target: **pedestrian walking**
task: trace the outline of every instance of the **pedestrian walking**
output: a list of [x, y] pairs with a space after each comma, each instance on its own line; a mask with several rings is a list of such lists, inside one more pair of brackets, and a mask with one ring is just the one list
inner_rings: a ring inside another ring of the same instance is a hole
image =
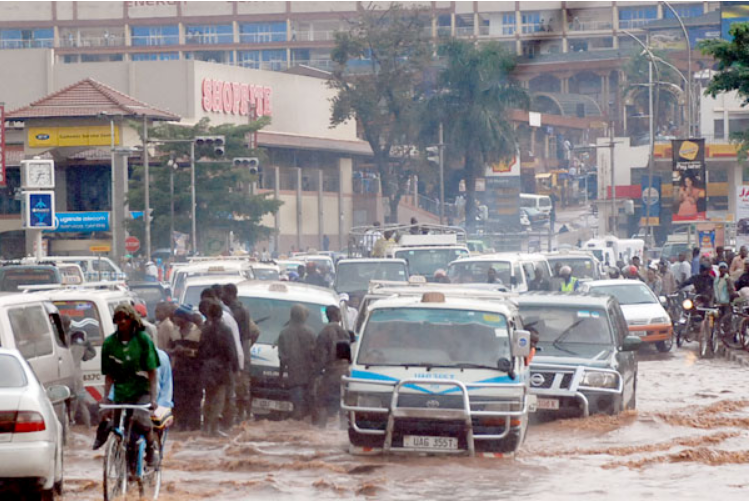
[[81, 424], [88, 428], [91, 426], [91, 417], [86, 402], [86, 397], [87, 393], [85, 388], [81, 366], [82, 362], [93, 359], [96, 355], [96, 351], [88, 339], [84, 331], [77, 331], [71, 332], [71, 318], [67, 315], [61, 315], [61, 321], [64, 331], [70, 340], [70, 351], [74, 363], [75, 371], [74, 385], [72, 389], [74, 394], [77, 398], [74, 401], [74, 408], [71, 410], [72, 416], [76, 424]]
[[293, 404], [293, 419], [302, 420], [309, 412], [313, 395], [315, 368], [314, 350], [315, 344], [315, 334], [305, 323], [308, 316], [308, 310], [302, 304], [294, 304], [291, 309], [289, 325], [281, 331], [278, 341], [278, 351], [280, 362], [280, 378], [287, 374], [286, 386], [290, 393], [290, 399]]
[[155, 306], [155, 317], [157, 321], [157, 345], [160, 350], [168, 351], [172, 338], [176, 336], [176, 327], [173, 321], [173, 314], [177, 307], [174, 303], [160, 302]]
[[347, 360], [337, 358], [337, 345], [341, 342], [351, 343], [351, 336], [341, 325], [341, 314], [339, 308], [333, 304], [326, 308], [326, 315], [329, 322], [316, 337], [315, 348], [315, 356], [318, 381], [316, 399], [313, 416], [314, 423], [320, 426], [324, 426], [329, 418], [338, 414], [340, 407], [340, 385], [342, 376], [347, 375], [349, 363]]
[[218, 435], [219, 417], [225, 408], [226, 394], [234, 373], [238, 370], [237, 355], [230, 330], [222, 321], [223, 310], [221, 304], [215, 299], [202, 299], [198, 308], [207, 319], [202, 329], [199, 350], [199, 358], [201, 365], [201, 380], [205, 393], [204, 418], [204, 432], [211, 436]]
[[199, 359], [199, 350], [202, 334], [198, 326], [194, 323], [192, 309], [182, 304], [175, 311], [173, 315], [175, 326], [171, 340], [166, 351], [172, 361], [174, 389], [173, 393], [174, 407], [173, 411], [178, 429], [193, 431], [199, 430], [201, 426], [201, 381], [200, 377], [201, 363]]

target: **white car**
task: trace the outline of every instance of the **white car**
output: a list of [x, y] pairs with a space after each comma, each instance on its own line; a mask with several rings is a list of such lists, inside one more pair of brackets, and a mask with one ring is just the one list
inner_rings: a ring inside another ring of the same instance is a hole
[[[43, 500], [51, 500], [62, 493], [63, 477], [63, 430], [52, 405], [68, 399], [71, 391], [65, 386], [50, 386], [46, 391], [38, 381], [32, 369], [18, 351], [0, 348], [0, 478], [5, 483], [17, 484], [24, 493], [29, 493]], [[14, 499], [12, 495], [5, 499]]]
[[643, 343], [654, 343], [659, 352], [669, 352], [673, 345], [673, 329], [670, 317], [660, 301], [646, 284], [638, 280], [618, 280], [604, 280], [580, 283], [580, 292], [596, 294], [612, 295], [618, 300], [629, 328], [629, 332], [639, 336]]

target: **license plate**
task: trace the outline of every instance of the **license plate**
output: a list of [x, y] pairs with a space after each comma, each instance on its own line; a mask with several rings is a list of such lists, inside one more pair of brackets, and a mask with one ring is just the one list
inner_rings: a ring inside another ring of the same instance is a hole
[[551, 410], [559, 410], [559, 400], [554, 398], [544, 398], [538, 397], [538, 409]]
[[291, 402], [284, 401], [280, 401], [265, 399], [253, 399], [252, 404], [252, 410], [255, 412], [259, 411], [263, 412], [266, 411], [279, 411], [292, 412], [293, 406]]
[[458, 439], [452, 437], [418, 436], [408, 435], [403, 437], [403, 443], [404, 447], [409, 448], [428, 450], [457, 450], [459, 446]]

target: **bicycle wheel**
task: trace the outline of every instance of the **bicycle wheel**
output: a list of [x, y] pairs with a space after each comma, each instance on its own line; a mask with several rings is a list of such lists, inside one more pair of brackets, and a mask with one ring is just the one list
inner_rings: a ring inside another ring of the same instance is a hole
[[708, 358], [710, 355], [709, 343], [710, 339], [710, 330], [707, 319], [702, 322], [698, 336], [698, 351], [700, 358]]
[[153, 468], [147, 466], [145, 460], [145, 453], [138, 459], [143, 466], [143, 471], [141, 476], [138, 481], [139, 485], [139, 491], [141, 499], [149, 499], [154, 500], [158, 499], [159, 493], [161, 486], [161, 474], [162, 452], [162, 447], [160, 447], [156, 466]]
[[731, 349], [739, 350], [744, 349], [747, 342], [745, 333], [744, 332], [744, 323], [738, 321], [741, 319], [726, 314], [720, 321], [719, 330], [721, 334], [721, 340], [725, 346]]
[[124, 498], [127, 486], [127, 462], [126, 451], [123, 445], [122, 439], [118, 436], [112, 435], [108, 441], [104, 461], [103, 485], [104, 497], [104, 501], [111, 501]]

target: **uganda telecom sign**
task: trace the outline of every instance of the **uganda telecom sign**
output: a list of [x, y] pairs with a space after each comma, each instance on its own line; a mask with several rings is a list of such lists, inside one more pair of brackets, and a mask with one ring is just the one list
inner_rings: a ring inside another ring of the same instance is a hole
[[224, 81], [207, 78], [202, 81], [202, 106], [204, 111], [229, 115], [250, 116], [272, 116], [272, 91], [271, 87], [262, 86], [245, 83]]

